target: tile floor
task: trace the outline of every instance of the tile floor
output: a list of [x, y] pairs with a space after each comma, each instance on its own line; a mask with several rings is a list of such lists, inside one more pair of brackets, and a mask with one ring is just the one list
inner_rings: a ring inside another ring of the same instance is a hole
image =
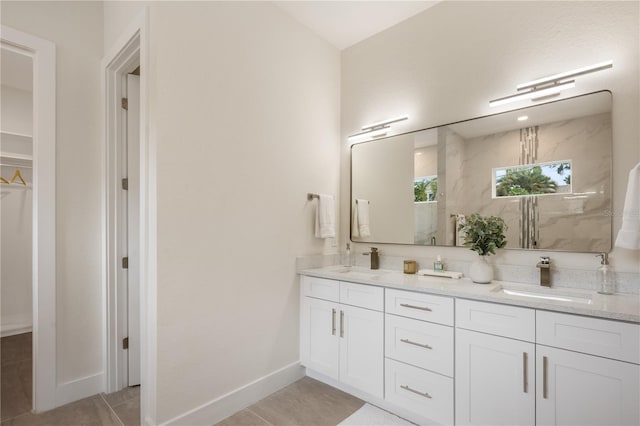
[[31, 413], [32, 383], [31, 332], [0, 339], [1, 364], [0, 379], [1, 383], [0, 406], [1, 426], [73, 426], [77, 425], [90, 426], [140, 426], [140, 392], [139, 387], [127, 388], [121, 391], [110, 394], [102, 394], [83, 399], [46, 412], [37, 414]]
[[296, 382], [268, 396], [264, 399], [224, 420], [216, 426], [289, 426], [297, 425], [312, 426], [335, 426], [363, 406], [364, 401], [325, 384], [305, 376]]
[[[1, 354], [1, 426], [140, 426], [140, 387], [134, 387], [110, 394], [101, 394], [86, 398], [46, 412], [37, 414], [31, 413], [32, 384], [31, 333], [2, 338], [0, 350]], [[314, 426], [335, 426], [363, 406], [364, 401], [308, 377], [305, 377], [217, 424], [221, 426], [291, 426], [295, 425]]]

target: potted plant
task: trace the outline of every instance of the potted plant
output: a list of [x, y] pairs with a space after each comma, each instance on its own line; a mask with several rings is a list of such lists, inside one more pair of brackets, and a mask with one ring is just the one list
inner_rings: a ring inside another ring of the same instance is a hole
[[507, 228], [506, 224], [502, 218], [495, 216], [488, 216], [484, 217], [476, 213], [467, 217], [464, 224], [461, 224], [457, 230], [464, 232], [464, 245], [468, 247], [480, 255], [470, 266], [469, 275], [473, 282], [480, 283], [489, 283], [493, 278], [493, 271], [491, 266], [487, 261], [487, 256], [494, 254], [496, 249], [503, 248], [507, 242], [504, 233]]

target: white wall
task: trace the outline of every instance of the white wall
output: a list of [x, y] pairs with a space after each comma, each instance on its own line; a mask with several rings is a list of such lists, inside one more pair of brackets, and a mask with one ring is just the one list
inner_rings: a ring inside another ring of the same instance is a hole
[[24, 135], [32, 135], [32, 111], [33, 105], [31, 92], [2, 84], [0, 91], [2, 95], [0, 99], [0, 108], [2, 112], [1, 126], [3, 132], [7, 132], [16, 133]]
[[101, 279], [101, 168], [102, 162], [100, 122], [101, 118], [100, 62], [103, 48], [103, 27], [102, 2], [23, 2], [3, 1], [1, 5], [2, 24], [56, 43], [56, 78], [57, 90], [56, 113], [56, 284], [57, 380], [59, 385], [79, 380], [80, 386], [83, 378], [103, 374], [103, 303]]
[[313, 238], [315, 202], [307, 203], [306, 192], [337, 194], [339, 189], [339, 71], [339, 52], [268, 2], [208, 2], [180, 3], [158, 2], [150, 6], [149, 124], [157, 145], [158, 215], [158, 297], [157, 422], [166, 421], [298, 361], [299, 294], [294, 256], [322, 252], [324, 241]]
[[[365, 123], [405, 114], [411, 119], [394, 127], [399, 132], [424, 128], [496, 112], [488, 107], [488, 100], [514, 93], [516, 84], [609, 59], [613, 60], [614, 68], [604, 72], [578, 77], [576, 88], [562, 94], [566, 97], [608, 88], [613, 94], [614, 184], [614, 231], [619, 230], [628, 172], [640, 159], [638, 118], [639, 114], [639, 36], [638, 27], [640, 2], [515, 2], [451, 1], [440, 4], [342, 52], [342, 148], [341, 221], [343, 227], [348, 223], [349, 171], [347, 135]], [[453, 259], [470, 260], [474, 254], [469, 250], [452, 248], [421, 248], [388, 245], [383, 249], [388, 255], [435, 257], [439, 252]], [[598, 264], [591, 254], [551, 253], [552, 261], [559, 267], [596, 270]], [[611, 256], [613, 266], [619, 271], [639, 272], [640, 252], [615, 248]], [[494, 259], [499, 263], [534, 265], [541, 252], [504, 251]]]
[[[414, 194], [413, 190], [414, 170], [414, 135], [406, 135], [390, 140], [378, 141], [374, 143], [358, 144], [352, 147], [354, 153], [353, 162], [352, 186], [353, 198], [358, 199], [369, 200], [370, 236], [365, 238], [353, 237], [354, 241], [390, 241], [407, 244], [414, 242]], [[345, 223], [345, 233], [348, 233], [349, 226]], [[356, 201], [351, 201], [354, 207]]]

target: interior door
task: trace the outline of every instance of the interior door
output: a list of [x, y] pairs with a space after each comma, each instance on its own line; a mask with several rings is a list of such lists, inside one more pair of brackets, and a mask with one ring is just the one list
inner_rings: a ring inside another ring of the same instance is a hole
[[127, 177], [128, 181], [127, 200], [127, 253], [128, 259], [127, 300], [128, 348], [128, 386], [140, 385], [140, 290], [139, 217], [140, 183], [139, 178], [140, 148], [140, 104], [139, 100], [140, 94], [140, 77], [132, 74], [127, 74], [127, 96], [128, 100], [127, 111]]

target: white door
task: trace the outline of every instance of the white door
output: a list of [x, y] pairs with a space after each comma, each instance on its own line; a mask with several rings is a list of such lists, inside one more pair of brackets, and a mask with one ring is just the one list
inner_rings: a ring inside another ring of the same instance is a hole
[[127, 254], [128, 258], [127, 283], [127, 296], [128, 352], [127, 356], [128, 362], [128, 386], [140, 385], [140, 288], [139, 284], [140, 272], [139, 237], [139, 208], [140, 192], [139, 171], [140, 123], [139, 116], [140, 76], [127, 74], [127, 96], [128, 100], [127, 117], [127, 177], [128, 181], [127, 200]]
[[338, 315], [339, 305], [335, 303], [303, 296], [301, 310], [301, 361], [304, 366], [337, 380], [338, 380], [339, 356], [338, 327]]
[[535, 385], [534, 368], [535, 344], [461, 329], [456, 329], [455, 374], [456, 425], [535, 425]]
[[340, 381], [366, 392], [379, 398], [383, 398], [384, 380], [384, 313], [346, 305], [340, 305]]
[[640, 425], [640, 366], [624, 362], [538, 345], [536, 359], [537, 378], [536, 403], [537, 425]]

